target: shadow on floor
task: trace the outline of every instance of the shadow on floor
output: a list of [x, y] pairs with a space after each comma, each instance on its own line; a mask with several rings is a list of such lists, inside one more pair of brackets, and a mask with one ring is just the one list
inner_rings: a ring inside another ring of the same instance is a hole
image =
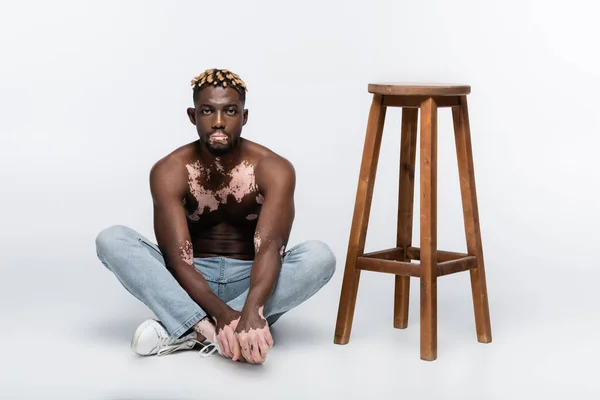
[[82, 336], [97, 341], [102, 341], [121, 344], [126, 343], [130, 343], [135, 330], [144, 320], [155, 317], [151, 314], [145, 313], [130, 313], [127, 315], [120, 315], [112, 317], [105, 317], [92, 321], [86, 323], [79, 331]]

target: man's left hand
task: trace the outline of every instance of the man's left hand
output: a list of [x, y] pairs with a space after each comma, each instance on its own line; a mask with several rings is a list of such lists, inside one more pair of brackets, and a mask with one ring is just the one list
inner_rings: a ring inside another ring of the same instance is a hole
[[239, 322], [235, 331], [237, 337], [241, 348], [242, 355], [247, 362], [261, 364], [265, 361], [268, 350], [273, 346], [273, 341], [268, 324], [262, 313], [263, 306], [257, 311], [243, 312]]

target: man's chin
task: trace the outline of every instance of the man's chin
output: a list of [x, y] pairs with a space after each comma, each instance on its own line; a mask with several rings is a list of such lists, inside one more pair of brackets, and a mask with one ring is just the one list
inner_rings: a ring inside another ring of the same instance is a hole
[[211, 144], [207, 144], [207, 148], [211, 154], [216, 155], [222, 155], [226, 154], [231, 151], [231, 146], [228, 144], [215, 143]]

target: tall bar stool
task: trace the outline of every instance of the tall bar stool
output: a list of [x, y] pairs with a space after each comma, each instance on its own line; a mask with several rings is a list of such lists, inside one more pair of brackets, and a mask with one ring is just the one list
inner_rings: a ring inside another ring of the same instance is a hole
[[[479, 342], [490, 343], [492, 338], [476, 191], [467, 101], [471, 86], [459, 85], [423, 85], [376, 83], [368, 85], [368, 90], [373, 96], [367, 127], [339, 305], [334, 344], [348, 344], [350, 336], [361, 270], [395, 274], [394, 313], [394, 328], [405, 329], [408, 323], [410, 277], [420, 278], [420, 358], [431, 362], [437, 358], [437, 277], [465, 271], [470, 273], [477, 337]], [[365, 254], [364, 250], [374, 185], [387, 107], [402, 107], [397, 247]], [[439, 107], [451, 107], [453, 119], [467, 249], [468, 254], [437, 250], [437, 113]], [[420, 247], [412, 247], [412, 231], [418, 111], [421, 110], [420, 143]], [[420, 263], [410, 263], [416, 259]]]

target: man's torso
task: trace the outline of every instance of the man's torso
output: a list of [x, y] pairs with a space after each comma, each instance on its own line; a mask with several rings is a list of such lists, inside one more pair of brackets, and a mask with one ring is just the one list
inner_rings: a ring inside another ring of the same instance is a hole
[[228, 166], [217, 162], [213, 166], [202, 162], [197, 155], [195, 144], [185, 145], [170, 156], [181, 157], [184, 162], [187, 185], [186, 193], [182, 202], [194, 251], [194, 257], [204, 257], [221, 256], [242, 259], [252, 259], [254, 255], [254, 245], [253, 238], [264, 198], [256, 182], [255, 170], [261, 159], [274, 153], [260, 145], [246, 140], [242, 140], [240, 161]]

